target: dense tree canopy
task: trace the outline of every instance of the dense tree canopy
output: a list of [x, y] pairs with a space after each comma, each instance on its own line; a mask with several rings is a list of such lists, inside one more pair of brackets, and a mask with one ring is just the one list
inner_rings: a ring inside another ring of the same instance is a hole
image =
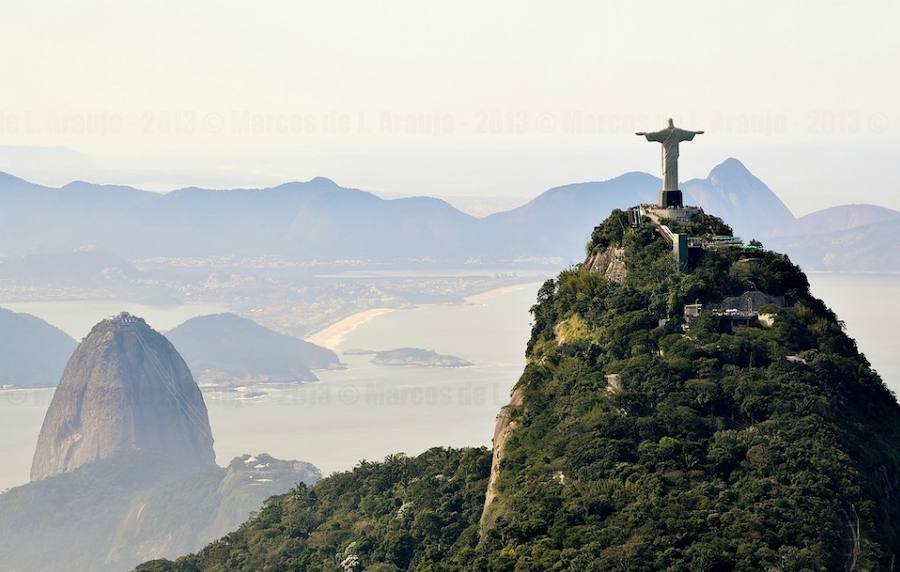
[[[243, 528], [199, 553], [176, 562], [149, 562], [141, 570], [487, 570], [491, 571], [596, 570], [891, 570], [900, 547], [900, 407], [825, 304], [811, 296], [805, 275], [783, 255], [762, 250], [719, 249], [694, 256], [689, 273], [676, 272], [669, 245], [648, 225], [632, 230], [621, 213], [615, 213], [594, 231], [588, 253], [611, 247], [625, 248], [628, 276], [621, 285], [579, 268], [564, 271], [539, 290], [527, 366], [517, 386], [523, 402], [507, 411], [515, 424], [500, 464], [490, 526], [478, 529], [489, 474], [490, 456], [486, 450], [432, 450], [414, 459], [395, 457], [378, 464], [368, 464], [273, 500]], [[684, 303], [715, 302], [750, 288], [784, 297], [786, 307], [768, 309], [777, 316], [771, 324], [734, 325], [726, 318], [705, 313], [685, 332], [682, 315]], [[729, 233], [722, 222], [708, 216], [689, 232]], [[622, 381], [610, 388], [608, 374]]]

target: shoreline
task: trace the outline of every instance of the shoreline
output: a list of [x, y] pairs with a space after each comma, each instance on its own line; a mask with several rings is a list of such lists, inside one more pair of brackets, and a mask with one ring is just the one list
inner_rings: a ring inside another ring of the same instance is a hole
[[474, 294], [465, 297], [463, 303], [468, 304], [478, 304], [489, 300], [495, 297], [510, 293], [516, 292], [534, 287], [536, 294], [543, 281], [535, 281], [502, 286]]
[[396, 310], [396, 308], [380, 307], [382, 308], [372, 308], [354, 313], [339, 320], [305, 337], [305, 341], [324, 347], [333, 351], [338, 351], [340, 345], [348, 334], [355, 330], [362, 325], [377, 317], [388, 314]]
[[[380, 307], [372, 308], [353, 313], [314, 332], [302, 338], [306, 341], [340, 353], [339, 349], [346, 336], [371, 320], [398, 310], [424, 307], [430, 304], [417, 304], [417, 305], [401, 308]], [[497, 287], [478, 293], [465, 296], [460, 304], [480, 304], [496, 297], [534, 287], [539, 287], [542, 282], [528, 282]]]

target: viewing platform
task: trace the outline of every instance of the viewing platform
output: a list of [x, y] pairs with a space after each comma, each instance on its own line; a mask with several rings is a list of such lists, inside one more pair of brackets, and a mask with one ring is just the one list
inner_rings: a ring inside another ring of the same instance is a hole
[[701, 207], [691, 206], [678, 206], [662, 207], [656, 204], [641, 204], [631, 208], [640, 217], [646, 216], [658, 225], [663, 224], [665, 220], [670, 220], [683, 223], [690, 222], [696, 216], [702, 212]]

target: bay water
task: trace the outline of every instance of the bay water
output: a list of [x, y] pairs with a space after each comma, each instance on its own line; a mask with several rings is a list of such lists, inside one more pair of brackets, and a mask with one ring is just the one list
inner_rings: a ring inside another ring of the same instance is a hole
[[[319, 372], [320, 382], [290, 386], [254, 388], [265, 394], [246, 399], [254, 393], [205, 392], [219, 465], [242, 453], [269, 453], [280, 458], [305, 460], [316, 464], [325, 473], [350, 469], [362, 459], [379, 460], [391, 453], [417, 454], [432, 446], [490, 446], [496, 414], [505, 403], [525, 364], [524, 352], [530, 329], [529, 307], [534, 303], [538, 283], [471, 296], [464, 304], [423, 306], [390, 312], [367, 321], [341, 338], [336, 351], [351, 349], [381, 350], [415, 346], [461, 357], [475, 364], [466, 368], [392, 367], [372, 364], [370, 355], [341, 355], [347, 369]], [[892, 296], [900, 290], [900, 275], [809, 274], [813, 294], [824, 299], [847, 325], [847, 330], [891, 389], [900, 392], [900, 345], [893, 331], [900, 318], [900, 307]], [[0, 391], [0, 490], [27, 482], [31, 458], [42, 420], [52, 395], [52, 389]], [[72, 308], [68, 318], [53, 314], [61, 307], [50, 305], [16, 309], [33, 313], [81, 337], [95, 321], [94, 316], [116, 313], [111, 306]], [[223, 310], [212, 308], [130, 308], [162, 331], [193, 315]]]

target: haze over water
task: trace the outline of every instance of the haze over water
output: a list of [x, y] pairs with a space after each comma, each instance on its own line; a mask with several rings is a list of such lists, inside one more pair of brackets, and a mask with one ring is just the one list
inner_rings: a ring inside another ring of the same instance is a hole
[[[278, 389], [263, 388], [267, 395], [254, 399], [236, 399], [233, 394], [205, 393], [220, 466], [238, 454], [267, 452], [277, 457], [305, 460], [314, 463], [325, 473], [352, 468], [360, 459], [378, 460], [394, 452], [418, 453], [431, 446], [489, 446], [496, 415], [522, 371], [530, 321], [529, 308], [535, 302], [537, 283], [520, 288], [472, 297], [464, 305], [428, 305], [378, 316], [346, 335], [338, 350], [360, 348], [377, 350], [413, 346], [456, 355], [474, 362], [475, 366], [461, 369], [399, 368], [373, 365], [367, 355], [340, 356], [349, 367], [345, 370], [320, 372], [321, 382]], [[848, 331], [891, 389], [900, 391], [900, 361], [892, 328], [900, 319], [900, 306], [885, 303], [900, 287], [900, 276], [809, 274], [813, 294], [821, 298], [846, 322]], [[52, 389], [0, 392], [0, 490], [27, 482], [33, 448], [52, 393]], [[46, 311], [59, 307], [52, 304], [31, 309], [53, 323]], [[95, 308], [101, 320], [110, 310], [103, 303]]]
[[[534, 303], [538, 283], [471, 297], [464, 305], [426, 305], [377, 317], [348, 334], [337, 349], [360, 348], [379, 350], [413, 346], [455, 355], [476, 363], [470, 368], [385, 367], [372, 364], [370, 355], [340, 355], [348, 369], [318, 372], [321, 382], [280, 388], [260, 388], [267, 395], [253, 399], [237, 399], [234, 393], [205, 393], [218, 461], [222, 466], [241, 453], [269, 453], [277, 457], [311, 461], [325, 473], [352, 468], [360, 459], [379, 460], [389, 454], [401, 451], [414, 454], [433, 446], [490, 445], [495, 416], [508, 399], [509, 392], [523, 370], [526, 343], [530, 330], [529, 307]], [[0, 392], [0, 490], [27, 482], [33, 448], [52, 393], [51, 389]], [[97, 309], [101, 319], [109, 312], [103, 303]], [[51, 317], [44, 312], [40, 316], [49, 321]], [[171, 307], [163, 317], [177, 311]], [[58, 309], [53, 303], [43, 309]]]

